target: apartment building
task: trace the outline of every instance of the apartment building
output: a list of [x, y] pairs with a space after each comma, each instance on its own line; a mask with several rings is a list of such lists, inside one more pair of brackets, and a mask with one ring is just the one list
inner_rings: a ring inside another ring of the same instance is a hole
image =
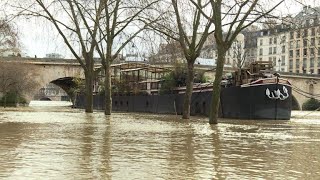
[[276, 70], [281, 71], [297, 73], [320, 74], [320, 23], [320, 7], [312, 8], [309, 6], [305, 6], [302, 11], [298, 13], [295, 17], [291, 18], [289, 23], [278, 25], [271, 29], [266, 29], [259, 31], [259, 35], [257, 39], [257, 61], [272, 61]]
[[288, 62], [289, 64], [288, 57], [288, 33], [286, 27], [279, 25], [272, 29], [267, 29], [259, 31], [257, 41], [257, 61], [272, 61], [274, 66], [274, 70], [279, 71], [288, 71]]
[[289, 45], [288, 49], [289, 59], [289, 72], [300, 73], [316, 74], [320, 74], [320, 26], [319, 22], [320, 14], [320, 7], [312, 8], [309, 6], [305, 6], [301, 12], [295, 17], [293, 25], [288, 33], [289, 35]]

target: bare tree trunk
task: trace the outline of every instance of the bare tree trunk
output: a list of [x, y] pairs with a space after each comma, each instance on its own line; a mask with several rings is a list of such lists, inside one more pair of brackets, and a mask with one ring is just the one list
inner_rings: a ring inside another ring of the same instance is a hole
[[110, 61], [111, 60], [107, 59], [105, 65], [105, 115], [111, 115], [112, 109], [112, 99], [111, 92], [112, 94], [111, 89], [111, 80], [110, 65]]
[[192, 94], [193, 90], [194, 72], [194, 64], [189, 61], [188, 63], [188, 67], [186, 83], [186, 90], [184, 98], [183, 110], [183, 114], [182, 118], [185, 119], [189, 119], [190, 117], [190, 107]]
[[4, 108], [6, 108], [7, 98], [7, 94], [5, 94], [4, 99], [4, 103], [3, 106], [4, 104]]
[[85, 94], [86, 98], [85, 111], [87, 113], [92, 113], [93, 111], [93, 92], [92, 94], [93, 90], [93, 75], [92, 70], [91, 72], [90, 70], [85, 72]]
[[209, 117], [209, 124], [217, 124], [218, 122], [219, 105], [220, 101], [220, 95], [221, 87], [220, 83], [222, 79], [223, 71], [223, 69], [225, 61], [226, 50], [221, 47], [220, 48], [218, 44], [218, 55], [216, 71], [215, 78], [213, 85], [213, 91], [211, 103], [211, 109]]

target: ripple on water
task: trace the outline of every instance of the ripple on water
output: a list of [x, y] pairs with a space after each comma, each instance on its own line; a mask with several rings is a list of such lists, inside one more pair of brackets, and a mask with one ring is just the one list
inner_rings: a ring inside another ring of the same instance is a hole
[[183, 121], [178, 116], [128, 113], [115, 113], [111, 116], [106, 116], [101, 112], [86, 114], [78, 110], [64, 108], [61, 112], [58, 107], [49, 111], [42, 107], [19, 111], [10, 110], [1, 112], [0, 123], [0, 177], [7, 179], [160, 179], [316, 179], [319, 175], [320, 170], [319, 166], [320, 158], [318, 151], [320, 147], [320, 125], [313, 119], [304, 120], [296, 119], [284, 122], [270, 121], [266, 122], [252, 121], [222, 120], [218, 125], [209, 125], [206, 118], [194, 117], [187, 121]]

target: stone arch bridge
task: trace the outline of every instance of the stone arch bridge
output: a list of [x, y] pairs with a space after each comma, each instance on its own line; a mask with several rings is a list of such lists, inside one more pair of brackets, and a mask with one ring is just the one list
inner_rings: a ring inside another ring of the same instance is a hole
[[[82, 68], [76, 59], [61, 59], [39, 58], [31, 58], [11, 57], [6, 58], [0, 58], [0, 63], [10, 63], [21, 66], [28, 65], [32, 65], [32, 71], [35, 71], [36, 76], [32, 77], [37, 81], [37, 87], [33, 87], [36, 91], [36, 92], [28, 94], [27, 100], [31, 100], [38, 92], [37, 90], [39, 90], [44, 87], [50, 83], [52, 83], [60, 87], [70, 96], [68, 91], [72, 85], [74, 78], [79, 78], [84, 79], [84, 73]], [[45, 98], [47, 97], [42, 97]]]

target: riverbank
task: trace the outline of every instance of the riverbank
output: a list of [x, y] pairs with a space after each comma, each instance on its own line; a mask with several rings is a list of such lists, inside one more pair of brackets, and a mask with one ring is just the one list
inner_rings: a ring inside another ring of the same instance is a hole
[[291, 114], [291, 119], [313, 119], [320, 120], [320, 111], [292, 111]]

